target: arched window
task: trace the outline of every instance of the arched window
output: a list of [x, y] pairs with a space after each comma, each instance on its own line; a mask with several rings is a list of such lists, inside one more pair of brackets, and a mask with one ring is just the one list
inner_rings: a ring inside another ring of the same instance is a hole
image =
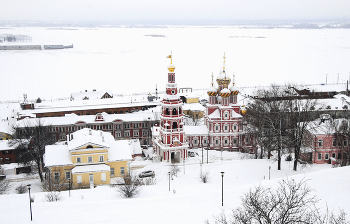
[[169, 110], [170, 109], [166, 108], [165, 113], [166, 115], [170, 115]]
[[173, 122], [173, 129], [177, 129], [177, 122]]
[[93, 146], [92, 145], [88, 145], [86, 148], [86, 149], [93, 148]]
[[177, 115], [177, 109], [175, 107], [172, 111], [172, 115]]

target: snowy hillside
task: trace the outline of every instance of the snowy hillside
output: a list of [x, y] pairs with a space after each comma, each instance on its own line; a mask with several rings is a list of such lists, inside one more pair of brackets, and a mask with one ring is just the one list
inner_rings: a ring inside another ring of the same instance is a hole
[[[75, 190], [71, 191], [71, 197], [68, 196], [68, 192], [61, 192], [62, 200], [58, 202], [44, 202], [45, 192], [40, 192], [40, 184], [38, 179], [23, 181], [24, 185], [30, 183], [34, 186], [32, 194], [36, 201], [32, 204], [33, 212], [33, 222], [30, 221], [28, 193], [21, 195], [15, 194], [14, 188], [22, 182], [11, 182], [12, 188], [8, 195], [0, 195], [0, 201], [2, 206], [1, 213], [1, 223], [35, 223], [43, 224], [74, 223], [140, 223], [144, 224], [153, 223], [203, 223], [207, 219], [211, 220], [213, 215], [218, 215], [222, 210], [228, 212], [240, 204], [240, 197], [252, 187], [260, 184], [266, 186], [276, 186], [279, 179], [288, 177], [300, 180], [304, 178], [321, 200], [319, 206], [324, 208], [327, 202], [328, 208], [337, 212], [341, 207], [350, 215], [350, 207], [347, 202], [350, 195], [348, 188], [350, 167], [334, 168], [327, 164], [323, 165], [314, 165], [304, 168], [300, 167], [299, 172], [292, 171], [292, 164], [287, 162], [283, 161], [281, 171], [277, 171], [277, 164], [266, 160], [242, 159], [247, 155], [238, 153], [223, 152], [221, 160], [221, 151], [209, 151], [209, 164], [206, 163], [206, 153], [204, 152], [204, 163], [202, 167], [202, 172], [208, 171], [210, 176], [210, 182], [205, 184], [199, 181], [201, 154], [198, 149], [196, 157], [190, 157], [184, 166], [179, 164], [181, 170], [177, 177], [170, 181], [170, 192], [168, 175], [169, 163], [155, 163], [140, 161], [134, 162], [133, 167], [145, 165], [144, 168], [136, 170], [137, 174], [143, 170], [155, 170], [157, 185], [144, 186], [139, 195], [134, 198], [124, 198], [117, 193], [116, 189], [105, 186], [99, 186], [93, 189]], [[221, 206], [222, 180], [220, 172], [224, 172], [224, 207]], [[268, 180], [269, 176], [269, 166], [271, 166], [271, 180]]]

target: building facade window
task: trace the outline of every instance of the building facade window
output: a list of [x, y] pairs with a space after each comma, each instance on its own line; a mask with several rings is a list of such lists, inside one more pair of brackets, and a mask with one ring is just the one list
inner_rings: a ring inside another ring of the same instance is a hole
[[323, 139], [318, 139], [318, 147], [323, 147]]
[[55, 182], [59, 182], [60, 178], [60, 173], [59, 172], [55, 172], [54, 175], [54, 180]]
[[77, 182], [78, 184], [82, 184], [82, 175], [77, 175]]
[[121, 175], [125, 175], [125, 167], [120, 167], [120, 173]]
[[332, 153], [332, 157], [335, 158], [336, 158], [336, 153]]
[[129, 131], [125, 131], [124, 133], [124, 137], [129, 137], [130, 136], [130, 132]]
[[106, 182], [106, 173], [101, 173], [101, 182]]
[[116, 175], [115, 174], [114, 170], [115, 172], [114, 168], [111, 168], [110, 171], [110, 175], [112, 176]]
[[328, 160], [329, 158], [329, 154], [327, 152], [325, 155], [325, 160]]
[[93, 156], [88, 156], [88, 163], [92, 163], [93, 162], [92, 157]]
[[102, 155], [100, 156], [99, 157], [99, 162], [104, 162], [104, 156]]
[[77, 163], [81, 163], [81, 157], [77, 157], [76, 159]]
[[318, 160], [322, 160], [322, 154], [320, 153], [318, 153], [317, 158]]
[[335, 147], [336, 147], [336, 139], [334, 138], [332, 142], [332, 146]]
[[67, 172], [66, 170], [65, 175], [66, 180], [69, 180], [71, 178], [71, 174], [68, 170]]

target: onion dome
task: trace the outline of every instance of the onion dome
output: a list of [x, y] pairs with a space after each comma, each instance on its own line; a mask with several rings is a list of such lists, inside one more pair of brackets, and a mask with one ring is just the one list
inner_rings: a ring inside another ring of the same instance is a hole
[[240, 111], [241, 115], [244, 115], [242, 116], [246, 115], [247, 111], [245, 108], [244, 103], [243, 106], [242, 106]]
[[226, 87], [230, 84], [231, 80], [229, 77], [227, 77], [225, 69], [226, 65], [225, 67], [225, 60], [226, 58], [224, 53], [224, 59], [223, 63], [222, 70], [216, 80], [218, 84], [218, 85], [222, 85]]
[[175, 67], [173, 64], [171, 64], [167, 67], [170, 73], [174, 73]]
[[216, 80], [218, 84], [219, 85], [228, 86], [230, 84], [231, 80], [228, 76], [227, 78], [225, 71], [224, 71], [220, 72], [220, 73]]
[[208, 96], [216, 96], [217, 94], [217, 89], [213, 86], [211, 86], [208, 90], [207, 92]]
[[175, 67], [172, 63], [172, 53], [168, 56], [166, 57], [171, 59], [171, 62], [169, 66], [167, 67], [170, 73], [174, 73]]
[[233, 86], [231, 86], [230, 89], [231, 95], [238, 95], [239, 91], [237, 87]]
[[226, 88], [225, 88], [221, 90], [220, 95], [221, 97], [225, 98], [230, 96], [230, 90]]
[[207, 92], [208, 96], [216, 96], [217, 94], [217, 89], [214, 85], [213, 78], [213, 73], [212, 75], [212, 79], [211, 88], [210, 86]]

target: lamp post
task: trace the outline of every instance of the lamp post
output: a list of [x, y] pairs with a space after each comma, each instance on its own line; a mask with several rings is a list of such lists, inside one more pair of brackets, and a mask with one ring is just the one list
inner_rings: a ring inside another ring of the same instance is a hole
[[30, 210], [31, 220], [32, 222], [32, 212], [31, 203], [32, 201], [30, 192], [31, 186], [31, 184], [29, 184], [27, 185], [29, 194], [30, 206]]
[[269, 166], [269, 181], [270, 179], [270, 174], [271, 166]]
[[168, 172], [169, 178], [169, 192], [170, 190], [170, 172]]
[[222, 180], [222, 207], [223, 205], [223, 182], [224, 172], [221, 172]]
[[71, 195], [70, 194], [71, 182], [70, 183], [71, 179], [72, 178], [68, 178], [69, 184], [69, 198]]

